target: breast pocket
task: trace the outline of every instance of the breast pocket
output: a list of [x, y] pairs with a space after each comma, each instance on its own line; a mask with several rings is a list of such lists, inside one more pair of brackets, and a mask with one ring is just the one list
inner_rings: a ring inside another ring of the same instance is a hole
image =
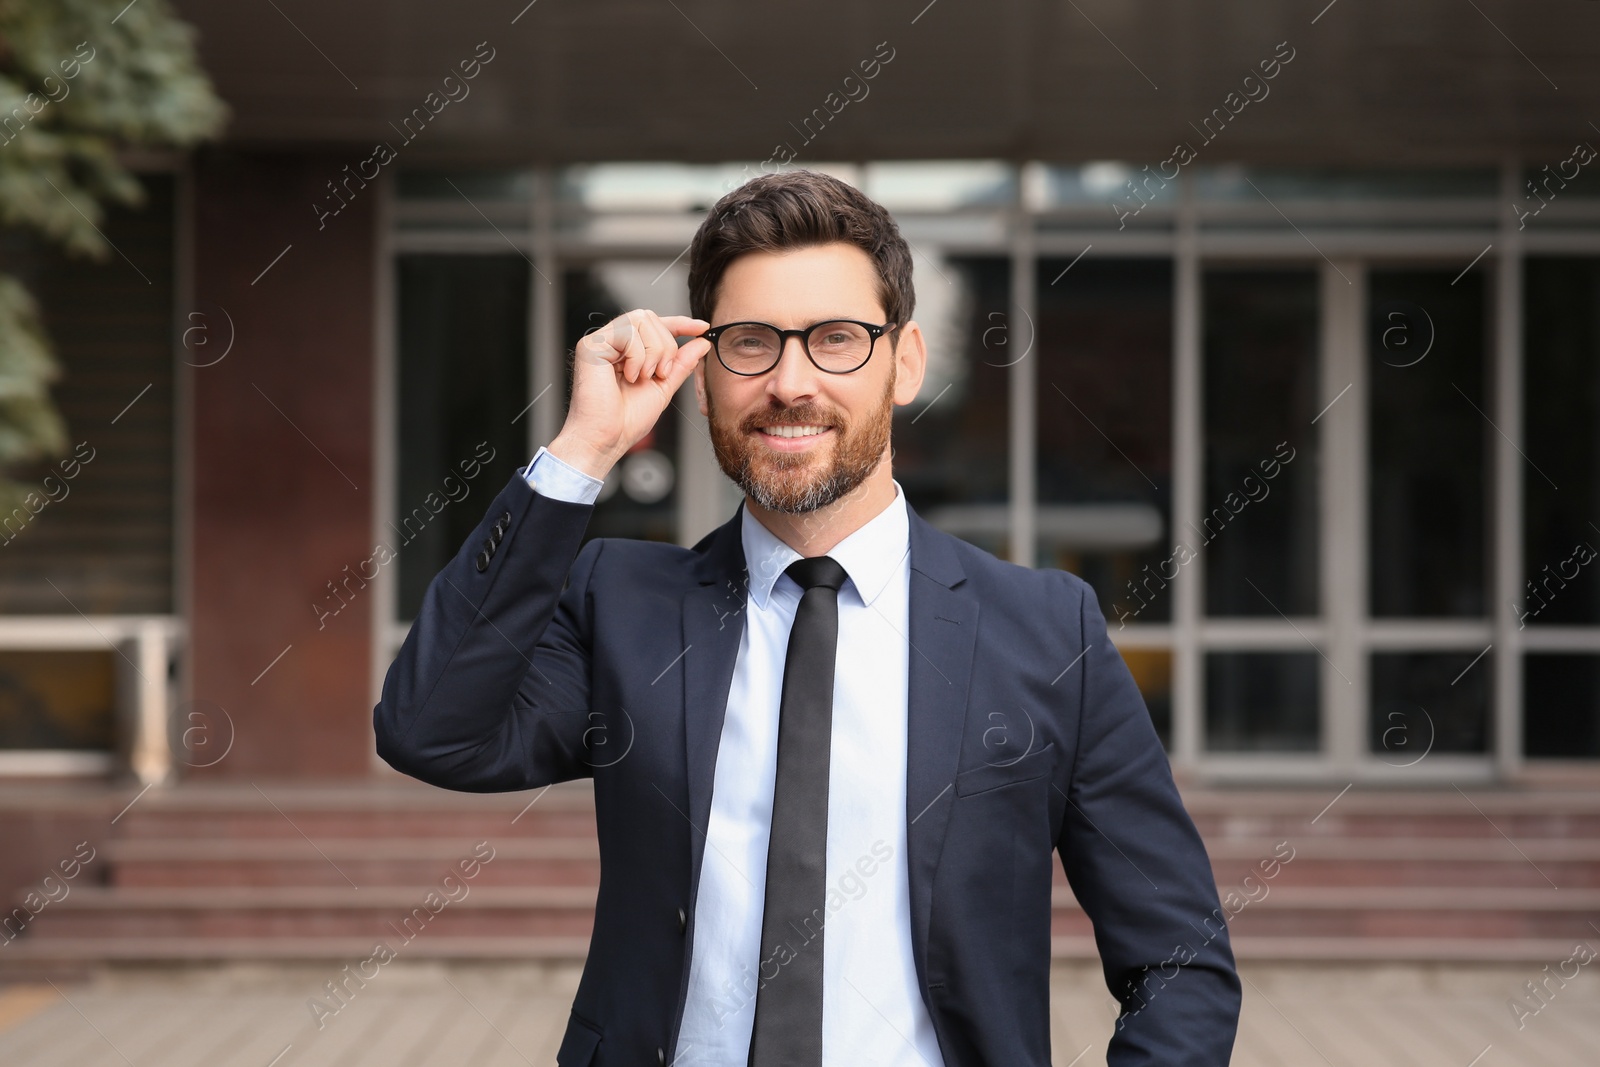
[[955, 791], [958, 797], [966, 797], [1037, 779], [1046, 774], [1052, 767], [1054, 755], [1054, 741], [1015, 759], [986, 764], [958, 773], [955, 780]]

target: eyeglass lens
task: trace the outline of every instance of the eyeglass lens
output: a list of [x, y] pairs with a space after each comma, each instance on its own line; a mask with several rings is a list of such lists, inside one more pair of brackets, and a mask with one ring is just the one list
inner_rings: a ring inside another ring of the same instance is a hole
[[[864, 363], [871, 352], [873, 339], [867, 329], [856, 323], [845, 321], [817, 323], [806, 337], [807, 348], [813, 360], [825, 370], [839, 372], [852, 370]], [[717, 340], [718, 356], [736, 373], [757, 373], [771, 368], [778, 360], [783, 337], [775, 328], [764, 324], [743, 323], [732, 325], [723, 331]]]

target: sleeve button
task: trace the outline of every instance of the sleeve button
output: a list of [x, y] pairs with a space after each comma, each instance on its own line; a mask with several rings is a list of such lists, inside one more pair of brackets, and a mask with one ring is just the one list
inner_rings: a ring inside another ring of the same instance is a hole
[[476, 569], [481, 573], [487, 571], [491, 558], [491, 553], [486, 549], [479, 553], [476, 560]]

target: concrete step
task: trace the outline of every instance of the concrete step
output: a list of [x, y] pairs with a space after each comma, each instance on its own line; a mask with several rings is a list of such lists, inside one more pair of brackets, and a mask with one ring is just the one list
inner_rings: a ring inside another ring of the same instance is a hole
[[117, 827], [120, 839], [168, 839], [176, 837], [223, 840], [313, 838], [359, 839], [464, 838], [495, 840], [560, 836], [571, 837], [594, 837], [595, 822], [592, 808], [568, 810], [538, 806], [517, 817], [519, 812], [404, 812], [317, 810], [282, 812], [272, 810], [199, 813], [155, 811], [126, 816]]
[[1191, 788], [1183, 791], [1185, 806], [1208, 843], [1230, 838], [1268, 838], [1296, 843], [1321, 838], [1513, 838], [1600, 838], [1600, 790], [1576, 789], [1459, 788], [1443, 785], [1436, 788], [1405, 790], [1377, 788], [1236, 790]]
[[[457, 936], [581, 936], [590, 930], [596, 893], [592, 887], [553, 886], [519, 887], [465, 884], [447, 901], [435, 886], [134, 888], [80, 887], [48, 907], [49, 922], [34, 921], [28, 938], [111, 938], [202, 935], [230, 938], [286, 936], [382, 936], [411, 919], [416, 931]], [[1600, 891], [1461, 887], [1269, 887], [1266, 895], [1255, 900], [1223, 898], [1233, 928], [1248, 936], [1406, 936], [1424, 938], [1563, 938], [1600, 933], [1589, 924], [1600, 909]], [[1067, 888], [1053, 891], [1054, 931], [1057, 936], [1088, 936], [1089, 921]]]
[[563, 836], [594, 836], [594, 809], [591, 783], [581, 780], [518, 793], [478, 794], [435, 789], [416, 783], [364, 784], [325, 786], [280, 782], [256, 786], [188, 784], [129, 797], [115, 824], [118, 838], [205, 838], [225, 840], [306, 836], [313, 838], [492, 838]]
[[1459, 811], [1419, 813], [1346, 813], [1324, 815], [1314, 826], [1301, 813], [1257, 814], [1190, 812], [1197, 828], [1207, 841], [1235, 838], [1268, 838], [1298, 842], [1327, 838], [1461, 838], [1477, 840], [1497, 840], [1530, 838], [1600, 838], [1600, 813], [1561, 811], [1531, 812], [1499, 812], [1486, 817], [1463, 802]]
[[[434, 883], [474, 856], [477, 842], [445, 838], [306, 839], [263, 837], [228, 840], [141, 838], [113, 840], [105, 846], [111, 884], [118, 887], [201, 886], [268, 887], [372, 885], [404, 886]], [[501, 839], [491, 844], [493, 860], [479, 865], [472, 884], [511, 886], [541, 885], [598, 886], [600, 874], [599, 845], [592, 835]]]
[[[513, 794], [472, 794], [433, 789], [416, 783], [322, 787], [270, 782], [261, 788], [199, 784], [152, 791], [136, 800], [119, 821], [119, 832], [126, 837], [170, 837], [174, 826], [185, 836], [235, 837], [255, 833], [271, 836], [294, 834], [296, 825], [312, 836], [462, 837], [493, 828], [503, 834], [537, 836], [545, 818], [556, 827], [587, 823], [592, 834], [593, 800], [590, 783], [581, 781]], [[1185, 805], [1208, 842], [1236, 838], [1302, 841], [1326, 837], [1421, 838], [1600, 838], [1600, 790], [1497, 789], [1493, 788], [1402, 790], [1357, 787], [1344, 792], [1328, 789], [1184, 790]], [[337, 832], [340, 825], [356, 828], [352, 833]]]
[[[1573, 942], [1600, 934], [1593, 917], [1600, 908], [1600, 891], [1523, 888], [1435, 887], [1267, 887], [1267, 894], [1252, 901], [1242, 896], [1222, 899], [1231, 934], [1248, 939], [1357, 937], [1410, 939], [1420, 943], [1471, 940], [1566, 940], [1569, 948]], [[1086, 936], [1093, 932], [1087, 917], [1069, 893], [1058, 889], [1053, 895], [1053, 933], [1057, 936]], [[1210, 937], [1215, 929], [1201, 922], [1195, 937]]]
[[[228, 939], [319, 937], [411, 939], [444, 934], [460, 937], [587, 937], [592, 925], [596, 894], [594, 887], [541, 886], [512, 888], [465, 883], [447, 890], [436, 885], [345, 887], [78, 888], [46, 909], [25, 932], [26, 940], [75, 939], [113, 940], [195, 936]], [[663, 921], [676, 922], [675, 913], [663, 910]]]
[[[379, 937], [307, 937], [227, 938], [194, 936], [130, 937], [108, 940], [93, 938], [51, 938], [20, 940], [11, 944], [0, 958], [0, 974], [8, 965], [87, 960], [146, 961], [256, 960], [323, 960], [354, 963], [372, 956]], [[589, 937], [479, 937], [421, 936], [401, 946], [391, 931], [387, 942], [398, 958], [581, 961], [587, 956]]]
[[1341, 837], [1298, 840], [1283, 849], [1280, 842], [1242, 838], [1222, 838], [1206, 842], [1217, 884], [1223, 889], [1244, 886], [1246, 877], [1280, 886], [1439, 886], [1600, 888], [1600, 839], [1528, 838], [1515, 842], [1506, 839]]
[[[107, 940], [57, 938], [15, 941], [0, 956], [0, 974], [9, 978], [42, 974], [41, 964], [64, 964], [75, 968], [85, 961], [105, 960], [137, 963], [171, 961], [327, 961], [337, 966], [371, 958], [377, 940], [359, 937], [302, 937], [230, 938], [179, 936]], [[1568, 958], [1573, 950], [1573, 939], [1456, 939], [1392, 937], [1235, 936], [1232, 941], [1237, 960], [1244, 961], [1329, 962], [1492, 962], [1540, 965]], [[419, 937], [397, 948], [396, 959], [422, 959], [580, 962], [587, 956], [589, 937], [456, 937], [441, 935]], [[1054, 959], [1093, 962], [1099, 958], [1093, 937], [1084, 935], [1052, 936], [1051, 948]], [[387, 943], [394, 949], [399, 941], [391, 934]]]
[[[1208, 844], [1218, 887], [1237, 888], [1249, 877], [1278, 886], [1412, 885], [1600, 888], [1600, 841], [1568, 840], [1481, 841], [1464, 839], [1330, 838], [1299, 842], [1290, 853], [1263, 839], [1226, 839]], [[347, 884], [406, 885], [432, 881], [473, 852], [475, 842], [446, 838], [332, 838], [313, 841], [298, 836], [227, 839], [137, 838], [111, 840], [102, 850], [113, 886], [334, 886]], [[494, 862], [484, 865], [478, 880], [491, 885], [596, 885], [600, 874], [598, 844], [592, 835], [501, 839], [494, 847]], [[1263, 880], [1263, 864], [1279, 860], [1273, 877]], [[1057, 883], [1066, 880], [1057, 864]]]

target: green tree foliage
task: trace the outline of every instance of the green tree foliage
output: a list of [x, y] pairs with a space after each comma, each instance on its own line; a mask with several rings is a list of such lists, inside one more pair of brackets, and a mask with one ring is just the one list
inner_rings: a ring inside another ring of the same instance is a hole
[[[162, 0], [0, 0], [0, 226], [28, 229], [76, 254], [104, 260], [111, 251], [101, 232], [106, 204], [140, 205], [142, 186], [119, 159], [128, 149], [188, 146], [219, 132], [228, 114], [196, 59], [193, 29]], [[19, 279], [0, 271], [0, 470], [68, 453], [68, 428], [49, 397], [49, 385], [61, 372], [39, 320], [37, 305]], [[0, 474], [0, 499], [7, 511], [20, 499], [21, 488]]]

